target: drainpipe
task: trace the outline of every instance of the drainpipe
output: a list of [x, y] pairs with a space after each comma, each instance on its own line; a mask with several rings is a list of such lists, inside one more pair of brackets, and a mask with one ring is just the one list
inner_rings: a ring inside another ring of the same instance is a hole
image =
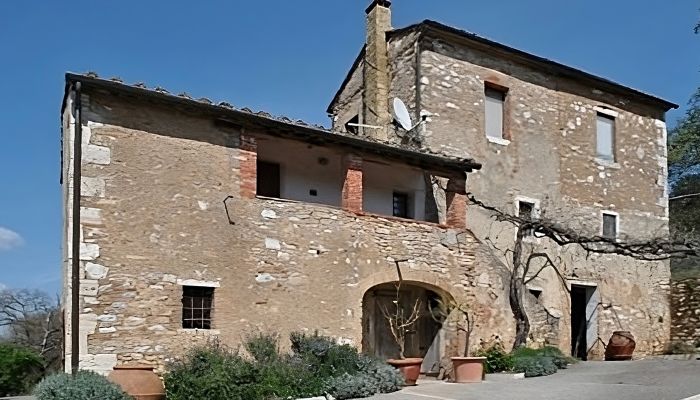
[[71, 372], [74, 376], [79, 371], [79, 314], [80, 266], [80, 207], [81, 185], [82, 138], [82, 120], [81, 97], [81, 82], [76, 82], [74, 91], [75, 95], [74, 109], [75, 115], [75, 132], [73, 154], [73, 170], [72, 227], [72, 255], [71, 290]]

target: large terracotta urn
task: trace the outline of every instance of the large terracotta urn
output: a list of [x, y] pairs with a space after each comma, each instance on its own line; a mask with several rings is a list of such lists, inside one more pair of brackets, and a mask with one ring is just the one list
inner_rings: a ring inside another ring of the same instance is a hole
[[136, 400], [165, 400], [165, 392], [163, 384], [158, 375], [154, 373], [152, 365], [127, 365], [115, 366], [113, 371], [108, 376], [108, 380], [120, 386], [125, 392]]
[[406, 386], [415, 386], [418, 379], [420, 375], [420, 368], [424, 358], [407, 358], [403, 359], [390, 359], [386, 362], [391, 365], [400, 370], [404, 377]]
[[482, 382], [484, 375], [484, 363], [487, 357], [452, 357], [454, 379], [456, 383], [475, 383]]
[[605, 351], [605, 360], [610, 361], [631, 360], [636, 346], [636, 344], [633, 335], [628, 331], [615, 331], [611, 337]]

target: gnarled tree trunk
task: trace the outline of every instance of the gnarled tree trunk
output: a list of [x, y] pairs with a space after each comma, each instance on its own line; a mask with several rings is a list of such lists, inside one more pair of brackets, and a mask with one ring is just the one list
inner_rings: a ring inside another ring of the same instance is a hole
[[517, 231], [516, 240], [513, 252], [513, 270], [510, 277], [509, 292], [509, 299], [510, 307], [516, 322], [516, 333], [513, 345], [513, 349], [520, 347], [525, 346], [529, 334], [530, 326], [529, 320], [524, 305], [524, 287], [525, 269], [522, 258], [522, 240], [524, 236], [524, 230], [521, 225]]

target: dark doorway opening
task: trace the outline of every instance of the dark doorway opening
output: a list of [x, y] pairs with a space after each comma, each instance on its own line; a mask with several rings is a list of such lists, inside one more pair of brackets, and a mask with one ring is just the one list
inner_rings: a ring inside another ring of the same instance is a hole
[[587, 360], [588, 348], [591, 343], [588, 343], [592, 326], [592, 320], [595, 311], [595, 307], [592, 308], [592, 299], [596, 288], [589, 286], [571, 285], [571, 355], [582, 360]]
[[[403, 282], [399, 295], [401, 306], [408, 315], [413, 307], [416, 301], [420, 301], [421, 310], [419, 319], [412, 330], [406, 337], [405, 356], [425, 358], [420, 372], [428, 374], [438, 371], [444, 345], [441, 342], [441, 334], [442, 322], [434, 318], [441, 296], [432, 290], [416, 285]], [[399, 358], [399, 348], [392, 336], [387, 322], [382, 312], [382, 307], [391, 310], [396, 299], [396, 287], [394, 283], [388, 283], [373, 287], [365, 293], [363, 300], [363, 333], [362, 344], [363, 352], [384, 359]]]

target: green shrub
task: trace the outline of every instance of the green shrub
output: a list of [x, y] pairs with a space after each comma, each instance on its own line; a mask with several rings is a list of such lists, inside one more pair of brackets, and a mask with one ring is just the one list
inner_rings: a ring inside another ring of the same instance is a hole
[[209, 400], [263, 400], [297, 398], [319, 396], [328, 393], [339, 399], [359, 398], [398, 390], [404, 382], [400, 372], [384, 363], [361, 354], [352, 346], [336, 344], [331, 338], [296, 333], [291, 336], [293, 354], [280, 354], [276, 335], [259, 334], [247, 338], [243, 346], [251, 356], [251, 360], [216, 343], [194, 349], [182, 360], [171, 364], [165, 378], [166, 391], [168, 400], [187, 400], [195, 398], [205, 398]]
[[673, 341], [668, 344], [664, 350], [664, 354], [695, 354], [697, 350], [696, 351], [696, 346], [684, 342], [678, 341]]
[[47, 377], [41, 381], [34, 391], [34, 396], [39, 400], [93, 400], [97, 399], [104, 400], [127, 400], [132, 398], [122, 391], [120, 387], [108, 381], [105, 377], [90, 371], [80, 371], [74, 376], [62, 373]]
[[256, 361], [260, 363], [272, 362], [279, 358], [279, 336], [275, 334], [265, 334], [262, 333], [247, 337], [244, 346], [246, 349], [254, 359]]
[[507, 352], [505, 350], [503, 346], [500, 342], [495, 342], [487, 348], [480, 350], [475, 355], [481, 357], [487, 357], [484, 365], [486, 373], [494, 373], [508, 371], [512, 370], [513, 366], [513, 356]]
[[552, 359], [552, 361], [557, 368], [562, 369], [567, 368], [568, 364], [572, 364], [577, 361], [571, 357], [564, 355], [558, 348], [551, 346], [546, 346], [539, 349], [534, 349], [525, 347], [521, 347], [515, 350], [511, 353], [514, 358], [533, 357], [547, 357]]
[[540, 355], [552, 358], [553, 363], [560, 369], [566, 369], [569, 364], [573, 364], [577, 362], [575, 358], [563, 354], [561, 350], [555, 347], [551, 346], [546, 346], [539, 350]]
[[380, 393], [390, 393], [399, 390], [405, 383], [403, 375], [395, 368], [381, 361], [365, 355], [359, 354], [357, 364], [359, 368], [355, 375], [345, 372], [340, 375], [336, 375], [327, 381], [327, 392], [335, 398], [339, 400], [367, 397]]
[[254, 363], [247, 360], [217, 343], [210, 343], [209, 345], [196, 348], [190, 351], [183, 360], [177, 361], [169, 365], [168, 372], [164, 377], [167, 400], [187, 400], [201, 398], [213, 400], [250, 400], [258, 398], [256, 382], [258, 378], [258, 372]]
[[41, 378], [43, 370], [43, 360], [40, 356], [30, 349], [10, 344], [0, 344], [0, 397], [27, 394]]
[[525, 373], [525, 377], [532, 377], [550, 375], [556, 373], [558, 368], [554, 363], [552, 357], [538, 356], [527, 356], [525, 357], [514, 357], [514, 363], [513, 372]]

